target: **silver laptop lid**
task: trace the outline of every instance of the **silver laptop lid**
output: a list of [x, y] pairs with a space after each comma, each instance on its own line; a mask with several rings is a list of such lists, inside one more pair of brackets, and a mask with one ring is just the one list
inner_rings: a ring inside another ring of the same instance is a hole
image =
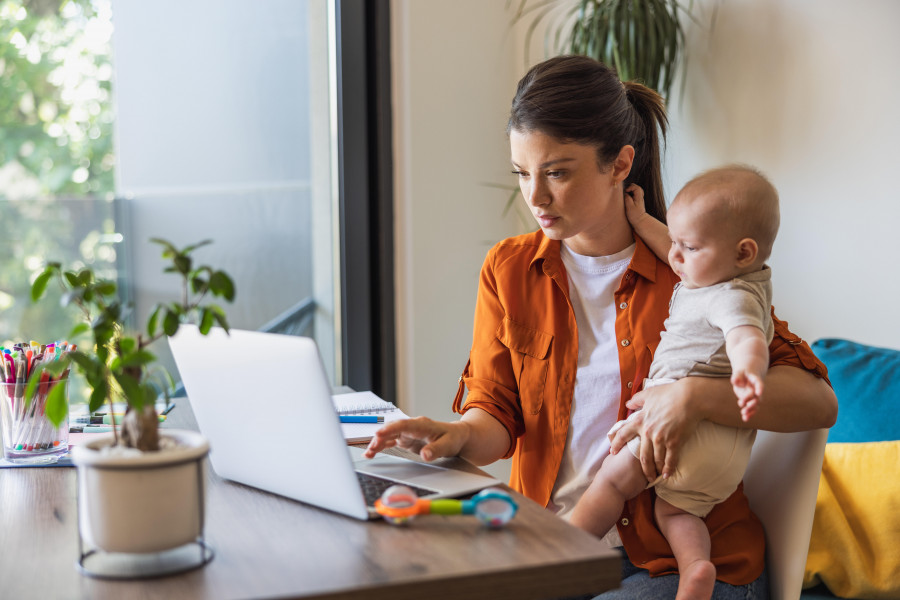
[[331, 390], [314, 341], [303, 337], [231, 329], [229, 335], [216, 327], [205, 337], [195, 327], [183, 325], [169, 343], [201, 432], [209, 439], [211, 446], [210, 461], [215, 471], [222, 477], [360, 519], [368, 518], [368, 513], [331, 398]]

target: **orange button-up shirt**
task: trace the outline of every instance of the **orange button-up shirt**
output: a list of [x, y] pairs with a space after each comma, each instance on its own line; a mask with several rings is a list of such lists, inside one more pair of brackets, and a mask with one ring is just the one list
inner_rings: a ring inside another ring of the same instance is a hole
[[[578, 330], [569, 297], [568, 279], [560, 255], [560, 244], [538, 231], [499, 242], [488, 254], [482, 268], [474, 322], [473, 344], [453, 408], [461, 414], [475, 406], [489, 413], [507, 429], [512, 442], [506, 457], [512, 456], [510, 486], [544, 506], [548, 504], [565, 448], [571, 412], [578, 356]], [[635, 253], [615, 295], [616, 315], [615, 327], [621, 375], [620, 419], [627, 416], [626, 404], [646, 376], [668, 312], [669, 301], [678, 277], [637, 236]], [[715, 507], [705, 519], [712, 539], [712, 557], [719, 579], [735, 585], [744, 585], [758, 578], [764, 566], [764, 535], [761, 523], [751, 512], [741, 486], [730, 497]], [[627, 503], [617, 526], [630, 561], [658, 575], [678, 570], [669, 545], [653, 520], [653, 490], [647, 490]], [[773, 316], [776, 334], [770, 346], [770, 365], [793, 365], [825, 378], [827, 370], [806, 345]], [[469, 391], [463, 405], [463, 382]]]

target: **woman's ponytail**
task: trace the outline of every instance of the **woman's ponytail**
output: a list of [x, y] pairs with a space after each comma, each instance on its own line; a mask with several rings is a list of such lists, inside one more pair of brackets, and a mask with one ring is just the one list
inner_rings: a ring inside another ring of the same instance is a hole
[[637, 82], [623, 82], [626, 95], [638, 118], [635, 148], [635, 159], [629, 176], [625, 182], [626, 187], [629, 183], [635, 183], [644, 190], [645, 206], [648, 213], [665, 223], [666, 208], [662, 185], [660, 145], [665, 142], [668, 121], [663, 99], [657, 92]]

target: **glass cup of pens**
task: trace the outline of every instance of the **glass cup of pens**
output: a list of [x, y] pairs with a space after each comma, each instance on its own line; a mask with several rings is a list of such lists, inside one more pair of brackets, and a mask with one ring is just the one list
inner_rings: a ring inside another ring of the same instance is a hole
[[0, 419], [2, 423], [3, 455], [6, 460], [15, 463], [53, 463], [68, 451], [69, 417], [65, 417], [57, 428], [46, 416], [46, 406], [48, 395], [57, 386], [61, 386], [67, 404], [68, 398], [68, 378], [66, 374], [56, 377], [44, 372], [34, 389], [33, 395], [28, 398], [26, 392], [27, 380], [22, 377], [0, 382]]

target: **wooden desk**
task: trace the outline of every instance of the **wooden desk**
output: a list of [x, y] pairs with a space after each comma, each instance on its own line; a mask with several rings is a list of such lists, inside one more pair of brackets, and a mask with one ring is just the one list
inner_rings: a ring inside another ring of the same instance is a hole
[[[619, 585], [620, 557], [588, 534], [565, 523], [535, 503], [515, 493], [520, 512], [504, 530], [487, 530], [471, 517], [424, 516], [407, 527], [395, 527], [383, 522], [362, 522], [218, 478], [210, 469], [206, 537], [216, 556], [206, 567], [184, 574], [150, 580], [110, 581], [83, 576], [75, 569], [78, 552], [75, 468], [0, 468], [0, 589], [4, 598], [89, 599], [138, 599], [355, 598], [402, 600], [409, 598], [485, 599], [518, 598], [546, 598], [603, 591]], [[196, 428], [188, 403], [181, 398], [167, 425]], [[450, 464], [458, 468], [475, 468], [457, 459]]]

